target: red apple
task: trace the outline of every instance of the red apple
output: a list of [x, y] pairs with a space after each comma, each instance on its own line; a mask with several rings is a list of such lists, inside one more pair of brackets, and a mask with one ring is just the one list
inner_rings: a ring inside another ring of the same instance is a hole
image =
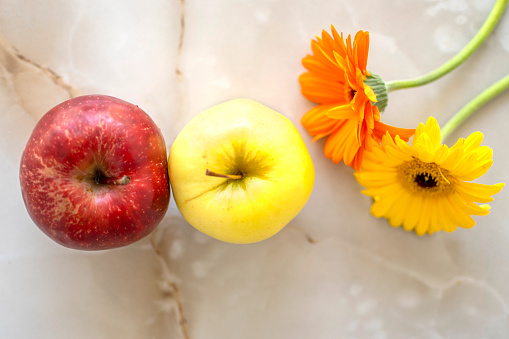
[[45, 114], [37, 124], [23, 152], [20, 169], [20, 179], [22, 194], [27, 210], [35, 224], [47, 235], [61, 245], [71, 248], [85, 250], [98, 250], [120, 247], [136, 242], [150, 233], [162, 219], [168, 207], [170, 195], [167, 167], [167, 157], [165, 144], [161, 131], [146, 113], [136, 106], [112, 97], [96, 95], [75, 98], [62, 103]]

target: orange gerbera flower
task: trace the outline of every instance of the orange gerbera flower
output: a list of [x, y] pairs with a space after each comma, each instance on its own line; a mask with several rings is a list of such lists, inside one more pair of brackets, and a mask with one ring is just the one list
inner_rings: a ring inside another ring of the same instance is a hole
[[364, 31], [357, 32], [352, 45], [350, 34], [344, 42], [343, 32], [340, 36], [332, 25], [332, 38], [326, 31], [322, 31], [322, 37], [312, 41], [312, 47], [313, 55], [308, 55], [301, 61], [308, 71], [299, 77], [303, 95], [309, 100], [319, 104], [304, 115], [301, 122], [308, 132], [314, 137], [313, 141], [326, 137], [324, 152], [327, 158], [331, 158], [335, 164], [343, 160], [345, 164], [358, 170], [362, 162], [364, 149], [370, 150], [375, 143], [380, 144], [383, 136], [387, 131], [393, 138], [397, 135], [406, 142], [412, 136], [415, 130], [398, 128], [381, 123], [379, 107], [383, 110], [387, 101], [385, 85], [379, 77], [370, 74], [366, 69], [369, 47], [369, 33]]

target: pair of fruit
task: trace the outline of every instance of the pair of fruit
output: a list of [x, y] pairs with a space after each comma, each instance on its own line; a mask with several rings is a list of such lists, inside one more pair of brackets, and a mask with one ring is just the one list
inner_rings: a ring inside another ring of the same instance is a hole
[[151, 232], [162, 219], [168, 207], [170, 196], [170, 181], [177, 206], [186, 220], [197, 229], [217, 239], [234, 243], [250, 243], [265, 239], [275, 234], [297, 215], [310, 197], [314, 181], [314, 168], [307, 149], [298, 132], [288, 119], [260, 104], [246, 99], [238, 99], [215, 106], [196, 116], [182, 131], [172, 145], [168, 162], [164, 139], [160, 130], [145, 112], [136, 106], [115, 98], [96, 95], [75, 98], [58, 105], [43, 116], [36, 126], [23, 152], [20, 171], [21, 190], [26, 207], [35, 224], [49, 237], [66, 247], [88, 250], [108, 249], [127, 245], [139, 240]]

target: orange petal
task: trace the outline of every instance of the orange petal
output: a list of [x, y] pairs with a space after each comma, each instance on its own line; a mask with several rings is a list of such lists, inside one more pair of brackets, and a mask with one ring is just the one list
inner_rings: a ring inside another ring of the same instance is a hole
[[352, 108], [350, 104], [347, 104], [343, 105], [337, 106], [329, 110], [326, 114], [329, 118], [336, 119], [349, 119], [355, 117], [355, 112]]
[[365, 104], [364, 112], [365, 122], [369, 130], [373, 130], [375, 126], [374, 125], [375, 123], [373, 111], [373, 107], [369, 101], [366, 101]]
[[411, 136], [415, 133], [415, 129], [410, 129], [400, 128], [388, 125], [383, 123], [379, 121], [375, 121], [374, 126], [373, 132], [375, 139], [380, 140], [381, 142], [383, 135], [388, 131], [392, 138], [395, 138], [396, 135], [399, 135], [402, 140], [408, 141]]
[[346, 159], [345, 164], [350, 165], [358, 151], [360, 146], [356, 141], [355, 122], [351, 120], [343, 120], [343, 124], [332, 134], [330, 135], [325, 144], [324, 151], [327, 158], [331, 158], [336, 163]]
[[358, 61], [357, 67], [359, 67], [361, 71], [366, 71], [368, 55], [369, 51], [369, 32], [360, 30], [357, 33], [354, 39], [354, 44], [356, 44], [357, 49], [354, 53], [354, 58]]
[[316, 106], [307, 112], [301, 119], [301, 123], [311, 136], [318, 136], [322, 137], [330, 134], [337, 128], [338, 120], [327, 117], [327, 112], [332, 108], [336, 107], [336, 105], [320, 105]]
[[337, 94], [345, 92], [345, 84], [337, 80], [331, 79], [326, 79], [309, 72], [299, 75], [299, 80], [301, 87], [302, 94], [310, 101], [321, 104], [326, 104], [337, 103], [344, 104], [348, 102], [345, 97]]
[[324, 148], [324, 153], [326, 157], [331, 159], [335, 163], [339, 163], [343, 158], [344, 149], [346, 145], [345, 145], [348, 135], [347, 131], [343, 128], [347, 120], [342, 120], [341, 126], [328, 137], [325, 143]]

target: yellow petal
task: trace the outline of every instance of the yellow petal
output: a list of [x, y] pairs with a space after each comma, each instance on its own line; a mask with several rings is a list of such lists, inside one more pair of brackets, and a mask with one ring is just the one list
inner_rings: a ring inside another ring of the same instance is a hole
[[454, 175], [460, 180], [469, 181], [474, 180], [482, 176], [489, 170], [493, 163], [493, 160], [488, 160], [470, 167], [467, 165], [462, 166], [462, 168], [454, 171]]
[[366, 95], [371, 102], [377, 102], [377, 98], [374, 92], [371, 87], [365, 84], [364, 85], [364, 91]]
[[467, 137], [464, 143], [464, 147], [466, 153], [473, 150], [477, 148], [481, 145], [484, 135], [480, 132], [479, 131], [471, 134]]
[[481, 146], [474, 151], [476, 154], [478, 158], [477, 161], [480, 161], [489, 160], [493, 158], [493, 150], [489, 147], [485, 146]]
[[459, 149], [464, 150], [464, 146], [465, 140], [464, 138], [460, 138], [451, 148], [452, 150]]
[[387, 146], [385, 149], [386, 153], [396, 160], [397, 159], [398, 160], [400, 164], [407, 161], [411, 161], [412, 159], [411, 155], [408, 154], [403, 151], [399, 148], [398, 147]]
[[437, 199], [436, 206], [437, 215], [436, 216], [436, 226], [433, 228], [441, 229], [447, 232], [452, 232], [457, 229], [457, 224], [454, 217], [452, 212], [451, 214], [451, 208], [447, 208], [447, 206], [450, 206], [447, 199], [440, 198], [442, 199]]
[[458, 225], [463, 228], [470, 228], [474, 226], [475, 222], [467, 212], [466, 213], [461, 204], [458, 200], [453, 198], [453, 195], [451, 195], [445, 198], [448, 204], [450, 216], [455, 220]]
[[419, 159], [423, 162], [428, 163], [434, 162], [434, 160], [435, 158], [433, 153], [426, 150], [419, 155]]
[[441, 142], [441, 132], [438, 123], [434, 117], [429, 117], [426, 124], [426, 132], [429, 137], [431, 141], [432, 149], [434, 150], [438, 148], [440, 146]]
[[430, 136], [426, 133], [422, 133], [420, 136], [418, 141], [412, 143], [414, 147], [415, 146], [422, 145], [426, 150], [431, 152], [435, 150], [434, 144]]
[[384, 187], [391, 184], [398, 183], [397, 172], [393, 171], [394, 172], [371, 172], [355, 173], [356, 178], [361, 185], [367, 187]]
[[421, 142], [421, 137], [425, 134], [431, 139], [431, 143], [433, 148], [437, 148], [440, 144], [440, 128], [435, 118], [431, 116], [428, 119], [425, 125], [422, 123], [419, 124], [414, 135], [413, 144]]
[[428, 231], [429, 227], [429, 225], [430, 215], [434, 213], [434, 209], [432, 205], [431, 204], [431, 199], [425, 198], [422, 201], [420, 217], [417, 221], [417, 226], [416, 224], [415, 232], [419, 235], [423, 235]]
[[419, 139], [421, 134], [424, 132], [425, 132], [425, 125], [421, 122], [416, 129], [415, 133], [414, 134], [413, 143], [419, 142], [418, 141]]
[[458, 193], [457, 193], [453, 195], [454, 199], [457, 203], [457, 205], [465, 211], [465, 213], [482, 216], [489, 214], [489, 210], [482, 208], [478, 205], [474, 203]]
[[421, 196], [419, 196], [413, 195], [409, 204], [403, 224], [404, 229], [407, 230], [411, 230], [415, 228], [416, 227], [422, 211], [423, 204], [423, 200]]
[[392, 207], [388, 213], [389, 222], [392, 227], [398, 227], [402, 225], [406, 215], [408, 209], [408, 205], [409, 205], [412, 198], [408, 192], [402, 191], [397, 202]]
[[439, 164], [443, 163], [448, 156], [450, 151], [447, 145], [441, 145], [436, 151], [434, 157], [434, 162], [438, 164]]
[[504, 186], [504, 184], [500, 183], [493, 185], [488, 185], [477, 183], [466, 182], [458, 181], [456, 184], [456, 188], [460, 194], [475, 202], [484, 203], [491, 202], [493, 199], [492, 195], [499, 193]]
[[389, 206], [387, 205], [385, 200], [380, 200], [380, 199], [374, 201], [371, 207], [370, 212], [373, 216], [378, 217], [376, 218], [382, 217], [386, 214], [383, 213], [385, 213]]
[[440, 160], [440, 163], [437, 158], [436, 163], [443, 168], [452, 171], [454, 170], [459, 162], [463, 156], [464, 152], [461, 148], [451, 148], [447, 156]]
[[411, 146], [406, 142], [399, 137], [399, 135], [396, 135], [395, 140], [396, 145], [401, 149], [401, 151], [409, 155], [410, 157], [411, 151]]
[[402, 192], [402, 188], [400, 184], [398, 183], [394, 183], [396, 184], [391, 184], [387, 186], [381, 187], [369, 187], [368, 189], [364, 190], [365, 194], [373, 197], [378, 196], [382, 197], [383, 199], [387, 199], [385, 198], [391, 196], [399, 197], [399, 196]]

